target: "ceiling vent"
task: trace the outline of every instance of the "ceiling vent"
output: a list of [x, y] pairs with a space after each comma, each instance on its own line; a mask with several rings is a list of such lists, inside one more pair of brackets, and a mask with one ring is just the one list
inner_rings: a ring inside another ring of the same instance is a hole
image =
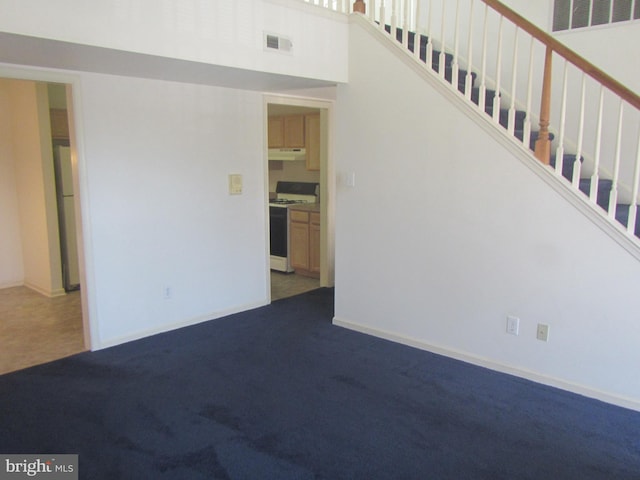
[[290, 53], [292, 49], [292, 43], [290, 39], [282, 36], [265, 32], [264, 38], [265, 40], [265, 50], [275, 50], [286, 53]]

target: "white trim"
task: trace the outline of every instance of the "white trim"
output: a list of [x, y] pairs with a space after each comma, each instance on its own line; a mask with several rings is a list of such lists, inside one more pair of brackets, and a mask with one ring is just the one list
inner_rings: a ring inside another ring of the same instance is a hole
[[71, 85], [73, 100], [67, 107], [70, 112], [70, 123], [71, 145], [75, 144], [78, 184], [76, 199], [76, 218], [82, 218], [77, 228], [78, 236], [78, 251], [80, 271], [82, 313], [85, 348], [92, 350], [96, 349], [98, 345], [98, 327], [95, 297], [95, 283], [92, 256], [90, 222], [86, 216], [89, 210], [88, 199], [88, 184], [84, 151], [84, 143], [82, 113], [81, 80], [80, 75], [76, 72], [0, 63], [0, 77], [21, 80], [60, 83]]
[[618, 406], [640, 412], [640, 400], [613, 394], [561, 379], [541, 374], [525, 369], [516, 367], [489, 359], [446, 347], [430, 344], [418, 339], [397, 334], [384, 330], [374, 328], [342, 318], [334, 317], [332, 324], [344, 328], [398, 343], [481, 367], [522, 378], [541, 384], [553, 387]]
[[67, 294], [63, 288], [51, 290], [45, 289], [34, 284], [26, 281], [23, 285], [28, 288], [38, 293], [47, 297], [52, 298], [59, 297]]
[[243, 305], [221, 311], [214, 312], [171, 324], [153, 328], [138, 331], [134, 333], [118, 337], [102, 342], [93, 349], [93, 351], [108, 348], [155, 335], [175, 330], [182, 328], [196, 325], [204, 322], [216, 320], [234, 314], [244, 312], [267, 305], [269, 302], [263, 299], [262, 301]]
[[[321, 221], [321, 247], [321, 267], [320, 286], [329, 287], [334, 286], [335, 244], [335, 196], [336, 192], [335, 169], [333, 151], [334, 100], [297, 96], [293, 95], [265, 93], [263, 101], [264, 109], [264, 125], [263, 129], [264, 147], [264, 159], [265, 165], [268, 161], [268, 138], [267, 134], [268, 116], [268, 104], [277, 104], [320, 109], [322, 118], [322, 112], [326, 110], [327, 126], [327, 137], [326, 141], [327, 151], [326, 160], [322, 157], [320, 189]], [[265, 228], [266, 236], [265, 246], [268, 260], [270, 258], [269, 245], [269, 216], [268, 207], [269, 179], [268, 166], [265, 166], [265, 198], [266, 220]], [[269, 295], [269, 301], [271, 301], [270, 293], [271, 289], [270, 274], [270, 268], [267, 264], [266, 272]]]

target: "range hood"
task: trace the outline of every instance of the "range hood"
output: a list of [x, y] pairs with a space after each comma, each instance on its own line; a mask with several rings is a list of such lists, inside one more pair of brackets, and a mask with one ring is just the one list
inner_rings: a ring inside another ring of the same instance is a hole
[[268, 151], [268, 160], [292, 161], [295, 160], [305, 160], [306, 156], [306, 150], [303, 148], [270, 148]]

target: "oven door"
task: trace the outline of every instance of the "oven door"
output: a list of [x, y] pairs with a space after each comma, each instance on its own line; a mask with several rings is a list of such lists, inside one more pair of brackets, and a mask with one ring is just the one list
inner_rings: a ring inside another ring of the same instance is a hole
[[270, 231], [270, 255], [287, 258], [288, 254], [288, 210], [286, 207], [270, 206], [269, 209]]

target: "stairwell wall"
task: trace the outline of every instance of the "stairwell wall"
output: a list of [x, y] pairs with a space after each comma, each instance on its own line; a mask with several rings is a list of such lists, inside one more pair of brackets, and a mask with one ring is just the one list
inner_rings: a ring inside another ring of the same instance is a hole
[[[213, 2], [204, 2], [197, 0], [106, 0], [90, 5], [82, 0], [46, 1], [0, 0], [0, 32], [66, 42], [154, 56], [254, 71], [333, 81], [346, 81], [348, 75], [345, 43], [347, 34], [346, 17], [296, 0], [221, 0]], [[265, 49], [264, 33], [288, 37], [294, 46], [288, 54]], [[85, 64], [92, 65], [91, 59], [84, 59]], [[125, 58], [121, 62], [131, 62]]]
[[[336, 202], [336, 288], [335, 323], [562, 388], [640, 410], [640, 382], [635, 371], [640, 359], [637, 347], [640, 325], [630, 313], [640, 311], [640, 300], [634, 290], [640, 281], [640, 264], [549, 186], [539, 165], [509, 139], [488, 132], [486, 120], [452, 99], [435, 83], [422, 78], [387, 47], [374, 40], [366, 25], [356, 21], [350, 29], [350, 83], [338, 87], [336, 107], [336, 168], [339, 180]], [[506, 335], [506, 315], [515, 315], [521, 319], [520, 336]], [[536, 340], [537, 323], [550, 324], [549, 342]], [[356, 186], [348, 187], [344, 179], [353, 173]]]

